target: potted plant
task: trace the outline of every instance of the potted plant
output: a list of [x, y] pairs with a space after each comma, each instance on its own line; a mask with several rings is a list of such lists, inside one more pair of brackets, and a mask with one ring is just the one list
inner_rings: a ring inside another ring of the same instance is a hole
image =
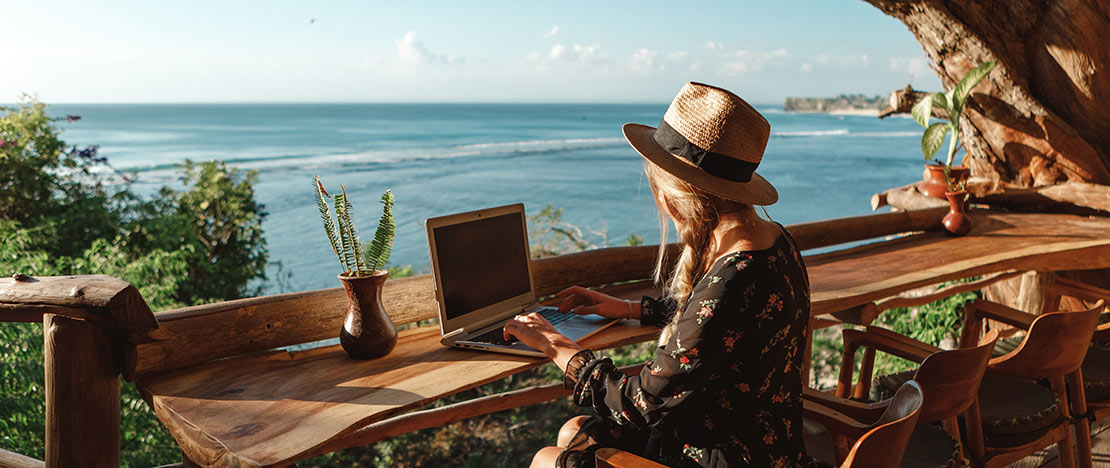
[[[967, 199], [965, 186], [968, 175], [968, 169], [962, 166], [952, 167], [956, 153], [961, 145], [959, 138], [960, 128], [958, 124], [971, 90], [996, 66], [996, 62], [986, 62], [977, 66], [961, 79], [953, 89], [946, 93], [935, 93], [926, 96], [913, 106], [911, 113], [915, 121], [927, 129], [923, 133], [921, 145], [926, 163], [926, 179], [918, 188], [927, 195], [939, 198], [943, 197], [949, 200], [951, 210], [944, 222], [947, 231], [956, 235], [963, 235], [970, 231], [971, 221], [964, 213], [964, 204]], [[929, 123], [934, 108], [942, 110], [949, 117], [946, 122]], [[934, 158], [950, 132], [948, 152], [944, 162]], [[928, 164], [931, 160], [934, 164]]]
[[363, 248], [353, 221], [352, 207], [343, 184], [334, 198], [334, 216], [325, 199], [333, 197], [325, 190], [318, 176], [314, 178], [314, 191], [326, 235], [343, 268], [338, 278], [345, 289], [348, 299], [348, 308], [340, 334], [341, 345], [350, 357], [360, 359], [373, 358], [388, 354], [396, 343], [397, 335], [395, 327], [385, 310], [381, 298], [381, 291], [389, 273], [384, 269], [391, 252], [395, 226], [391, 211], [394, 200], [393, 194], [388, 189], [382, 196], [383, 211], [373, 240]]

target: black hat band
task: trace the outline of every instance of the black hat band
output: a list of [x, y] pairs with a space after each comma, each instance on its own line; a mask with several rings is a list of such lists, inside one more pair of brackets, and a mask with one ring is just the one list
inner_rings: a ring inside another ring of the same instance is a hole
[[715, 177], [735, 182], [746, 183], [750, 182], [758, 164], [742, 160], [706, 150], [689, 141], [664, 120], [660, 124], [654, 133], [654, 139], [662, 148], [670, 153], [685, 159], [709, 174]]

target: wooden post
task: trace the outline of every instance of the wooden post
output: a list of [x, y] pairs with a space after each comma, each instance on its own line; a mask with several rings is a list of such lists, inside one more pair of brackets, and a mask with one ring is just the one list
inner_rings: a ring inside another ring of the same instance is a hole
[[115, 331], [104, 329], [86, 320], [46, 313], [43, 317], [46, 403], [46, 463], [48, 467], [118, 467], [120, 463], [120, 342]]

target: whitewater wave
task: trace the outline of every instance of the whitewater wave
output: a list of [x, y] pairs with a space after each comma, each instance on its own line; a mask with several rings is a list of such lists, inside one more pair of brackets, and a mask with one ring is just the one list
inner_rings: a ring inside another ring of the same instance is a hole
[[775, 137], [840, 137], [863, 138], [891, 138], [917, 136], [923, 134], [919, 131], [901, 131], [879, 132], [852, 132], [847, 129], [831, 129], [829, 130], [812, 130], [772, 132], [771, 135]]
[[[246, 169], [307, 169], [334, 166], [389, 163], [465, 157], [485, 157], [503, 155], [537, 155], [564, 152], [618, 147], [626, 144], [622, 138], [595, 138], [587, 139], [532, 140], [509, 142], [494, 142], [438, 147], [397, 149], [354, 152], [334, 152], [318, 154], [269, 154], [222, 158], [227, 164]], [[176, 161], [145, 165], [131, 165], [125, 169], [141, 172], [155, 172], [173, 169], [180, 161]]]

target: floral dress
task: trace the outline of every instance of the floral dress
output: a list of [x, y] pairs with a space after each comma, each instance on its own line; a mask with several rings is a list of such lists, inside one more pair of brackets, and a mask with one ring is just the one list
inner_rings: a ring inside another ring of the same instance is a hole
[[[598, 413], [585, 424], [578, 437], [588, 436], [597, 444], [586, 451], [565, 450], [559, 459], [560, 466], [592, 466], [596, 447], [616, 447], [673, 466], [737, 466], [782, 467], [809, 466], [802, 438], [802, 368], [809, 315], [809, 284], [803, 261], [786, 229], [770, 249], [736, 252], [717, 260], [693, 288], [675, 332], [637, 376], [626, 376], [607, 358], [592, 359], [580, 367], [575, 378], [574, 399], [580, 406], [591, 406]], [[642, 324], [666, 325], [677, 307], [671, 303], [644, 298]]]

